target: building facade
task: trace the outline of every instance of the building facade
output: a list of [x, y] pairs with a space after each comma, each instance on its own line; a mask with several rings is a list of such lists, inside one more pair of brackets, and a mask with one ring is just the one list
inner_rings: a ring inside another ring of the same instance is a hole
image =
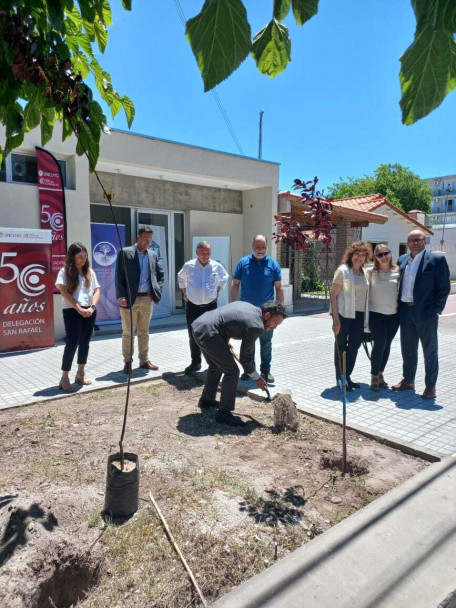
[[[170, 305], [169, 314], [182, 313], [184, 306], [175, 276], [186, 259], [193, 257], [193, 237], [229, 237], [229, 271], [230, 275], [238, 259], [250, 251], [253, 237], [256, 233], [272, 234], [277, 202], [279, 164], [119, 131], [112, 130], [110, 134], [102, 134], [97, 172], [105, 188], [114, 194], [113, 200], [117, 221], [125, 226], [126, 245], [135, 243], [138, 226], [148, 224], [162, 228], [166, 241], [167, 286]], [[86, 158], [75, 155], [75, 137], [61, 142], [61, 126], [57, 124], [51, 141], [44, 147], [58, 159], [65, 178], [67, 229], [67, 242], [81, 241], [91, 250], [91, 223], [113, 223], [112, 213], [95, 174], [90, 174]], [[39, 129], [27, 133], [22, 146], [10, 154], [2, 164], [0, 175], [0, 227], [40, 228], [35, 146], [42, 146]], [[63, 338], [63, 327], [59, 295], [54, 297], [56, 339]], [[275, 246], [271, 243], [271, 255], [275, 255]], [[4, 137], [4, 130], [0, 129], [0, 142]]]

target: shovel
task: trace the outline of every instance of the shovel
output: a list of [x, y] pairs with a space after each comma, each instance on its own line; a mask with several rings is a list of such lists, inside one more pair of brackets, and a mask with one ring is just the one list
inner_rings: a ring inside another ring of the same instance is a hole
[[[228, 345], [230, 349], [233, 356], [237, 362], [241, 363], [239, 357], [234, 350], [234, 348], [232, 344], [228, 343]], [[266, 392], [267, 398], [266, 396], [266, 401], [269, 402], [271, 401], [271, 398], [269, 390], [267, 386], [267, 385], [261, 390], [264, 390]]]

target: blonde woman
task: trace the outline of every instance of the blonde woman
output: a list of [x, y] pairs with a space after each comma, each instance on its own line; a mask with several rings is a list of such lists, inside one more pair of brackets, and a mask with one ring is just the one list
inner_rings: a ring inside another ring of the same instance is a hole
[[346, 352], [346, 387], [348, 391], [352, 391], [356, 388], [360, 388], [359, 384], [352, 381], [351, 377], [356, 361], [358, 351], [362, 341], [367, 313], [367, 309], [369, 285], [364, 265], [371, 255], [370, 247], [364, 242], [358, 241], [353, 243], [345, 252], [341, 266], [335, 271], [330, 297], [333, 322], [333, 330], [336, 337], [337, 345], [335, 349], [335, 364], [337, 381], [341, 375], [340, 365], [343, 352]]
[[398, 302], [399, 268], [392, 261], [392, 252], [386, 244], [378, 244], [374, 251], [374, 267], [368, 270], [369, 286], [369, 326], [373, 339], [373, 345], [371, 357], [371, 390], [377, 391], [381, 388], [389, 388], [384, 379], [383, 375], [390, 353], [391, 344], [398, 330], [399, 325]]
[[85, 366], [88, 358], [89, 344], [91, 338], [96, 317], [96, 306], [100, 297], [100, 290], [96, 275], [89, 265], [87, 248], [82, 243], [73, 243], [68, 248], [64, 267], [60, 270], [56, 281], [56, 285], [62, 296], [62, 307], [63, 317], [66, 333], [62, 365], [62, 373], [59, 388], [65, 392], [75, 392], [70, 382], [69, 375], [76, 350], [78, 351], [78, 367], [75, 379], [75, 384], [86, 385], [93, 383], [85, 375]]

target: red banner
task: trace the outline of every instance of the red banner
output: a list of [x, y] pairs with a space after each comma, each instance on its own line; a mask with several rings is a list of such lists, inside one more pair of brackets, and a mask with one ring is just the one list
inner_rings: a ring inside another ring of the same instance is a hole
[[47, 230], [0, 228], [0, 329], [1, 333], [0, 352], [6, 352], [54, 346], [53, 286], [54, 282], [51, 272], [51, 231]]
[[[66, 235], [65, 196], [62, 176], [59, 164], [53, 155], [44, 149], [36, 147], [40, 212], [40, 228], [52, 231], [52, 275], [55, 283], [59, 270], [64, 266], [67, 246]], [[57, 288], [53, 287], [54, 293], [58, 293]]]

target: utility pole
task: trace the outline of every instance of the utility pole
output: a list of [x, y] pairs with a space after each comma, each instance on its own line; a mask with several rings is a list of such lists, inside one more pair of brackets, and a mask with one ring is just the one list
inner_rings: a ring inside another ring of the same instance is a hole
[[262, 157], [262, 126], [264, 110], [260, 108], [259, 115], [259, 141], [258, 158], [261, 159]]

